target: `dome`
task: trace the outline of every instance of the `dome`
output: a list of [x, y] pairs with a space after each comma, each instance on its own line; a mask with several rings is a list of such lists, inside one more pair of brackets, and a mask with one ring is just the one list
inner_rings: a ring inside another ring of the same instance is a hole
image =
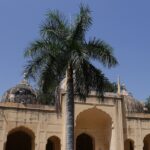
[[122, 87], [121, 95], [124, 97], [124, 102], [126, 111], [129, 112], [134, 112], [139, 113], [140, 112], [144, 112], [144, 107], [143, 103], [142, 103], [134, 98], [132, 94], [133, 93], [128, 92], [128, 91], [125, 86], [125, 84], [123, 84]]
[[2, 102], [14, 102], [19, 103], [32, 104], [36, 102], [36, 94], [32, 87], [28, 84], [28, 82], [24, 79], [23, 81], [14, 87], [9, 89], [9, 90], [6, 91], [2, 97]]
[[124, 95], [124, 99], [125, 107], [127, 112], [138, 112], [136, 113], [143, 112], [144, 111], [144, 107], [143, 103], [142, 103], [139, 101], [135, 99], [134, 98], [133, 96], [129, 95]]

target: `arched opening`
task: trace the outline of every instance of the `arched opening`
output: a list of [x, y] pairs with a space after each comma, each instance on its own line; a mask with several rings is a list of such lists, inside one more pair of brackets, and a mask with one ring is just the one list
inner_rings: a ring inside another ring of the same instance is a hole
[[145, 137], [143, 143], [144, 141], [144, 145], [143, 150], [150, 150], [150, 134]]
[[22, 128], [18, 129], [17, 129], [10, 132], [7, 137], [7, 141], [6, 143], [5, 150], [13, 150], [11, 149], [16, 150], [34, 150], [34, 138], [30, 135], [31, 133], [30, 134], [22, 129]]
[[89, 135], [82, 133], [84, 134], [79, 135], [76, 140], [76, 150], [94, 150], [93, 140]]
[[124, 145], [124, 149], [127, 150], [134, 150], [134, 142], [132, 140], [128, 139], [126, 141], [125, 139]]
[[50, 137], [47, 141], [46, 150], [60, 150], [61, 148], [60, 143], [60, 139], [57, 137], [55, 136]]
[[[94, 149], [110, 149], [111, 136], [112, 128], [112, 122], [111, 118], [108, 114], [101, 110], [96, 108], [91, 108], [93, 109], [88, 109], [82, 112], [77, 116], [75, 130], [75, 135], [79, 135], [83, 133], [87, 133], [85, 134], [91, 135], [93, 140], [88, 140], [91, 141], [93, 142]], [[90, 136], [86, 136], [83, 134], [83, 136], [81, 136], [81, 138], [78, 137], [76, 138], [77, 140], [82, 138], [85, 139], [83, 138], [92, 139], [90, 138], [86, 138]], [[76, 146], [78, 146], [77, 148], [75, 149], [79, 150], [79, 148], [78, 147], [80, 147], [78, 143], [83, 143], [81, 142], [77, 142], [76, 140]], [[84, 144], [84, 139], [83, 142]], [[90, 143], [92, 142], [88, 142]], [[80, 150], [82, 150], [81, 148]]]

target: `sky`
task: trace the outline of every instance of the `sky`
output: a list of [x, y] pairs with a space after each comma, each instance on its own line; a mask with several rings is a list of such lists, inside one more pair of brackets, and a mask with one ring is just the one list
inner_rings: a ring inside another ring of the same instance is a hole
[[81, 2], [89, 5], [92, 12], [93, 24], [87, 35], [87, 38], [96, 37], [101, 39], [108, 43], [112, 46], [114, 50], [114, 54], [117, 58], [120, 64], [114, 68], [110, 69], [105, 68], [97, 63], [94, 64], [99, 68], [102, 69], [105, 74], [112, 82], [117, 81], [117, 77], [120, 76], [121, 83], [125, 84], [128, 91], [132, 93], [134, 97], [140, 100], [143, 100], [150, 96], [150, 8], [150, 0], [81, 0], [14, 0], [0, 0], [0, 97], [8, 89], [14, 86], [20, 82], [23, 78], [22, 74], [26, 61], [24, 58], [23, 54], [25, 50], [29, 45], [33, 41], [39, 38], [39, 30], [40, 26], [45, 19], [45, 15], [49, 10], [53, 10], [58, 9], [63, 13], [69, 18], [74, 16], [79, 10], [79, 5]]

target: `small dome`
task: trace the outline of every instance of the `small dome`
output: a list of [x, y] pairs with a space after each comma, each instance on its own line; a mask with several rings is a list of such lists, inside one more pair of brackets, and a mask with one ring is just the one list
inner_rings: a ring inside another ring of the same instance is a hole
[[2, 97], [2, 102], [14, 102], [19, 103], [32, 104], [36, 102], [36, 94], [35, 92], [25, 79], [21, 82], [21, 83], [12, 88], [11, 88], [5, 92], [3, 96]]
[[144, 111], [144, 107], [143, 103], [142, 103], [134, 98], [132, 94], [133, 93], [128, 92], [128, 90], [126, 88], [125, 84], [122, 84], [122, 87], [121, 94], [124, 98], [124, 102], [126, 111], [129, 112], [137, 112], [135, 113], [143, 112]]
[[143, 112], [144, 111], [144, 107], [143, 103], [142, 103], [139, 101], [135, 99], [134, 98], [133, 96], [129, 95], [124, 95], [124, 101], [127, 113], [128, 112], [137, 112], [135, 113]]

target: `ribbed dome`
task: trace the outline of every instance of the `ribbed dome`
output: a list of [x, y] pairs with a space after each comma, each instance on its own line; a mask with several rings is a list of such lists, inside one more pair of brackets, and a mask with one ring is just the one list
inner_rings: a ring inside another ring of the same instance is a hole
[[32, 104], [36, 102], [36, 94], [34, 90], [32, 88], [25, 79], [24, 81], [23, 79], [23, 81], [14, 87], [9, 89], [9, 90], [6, 91], [2, 97], [2, 101], [5, 102], [12, 102], [21, 103]]

